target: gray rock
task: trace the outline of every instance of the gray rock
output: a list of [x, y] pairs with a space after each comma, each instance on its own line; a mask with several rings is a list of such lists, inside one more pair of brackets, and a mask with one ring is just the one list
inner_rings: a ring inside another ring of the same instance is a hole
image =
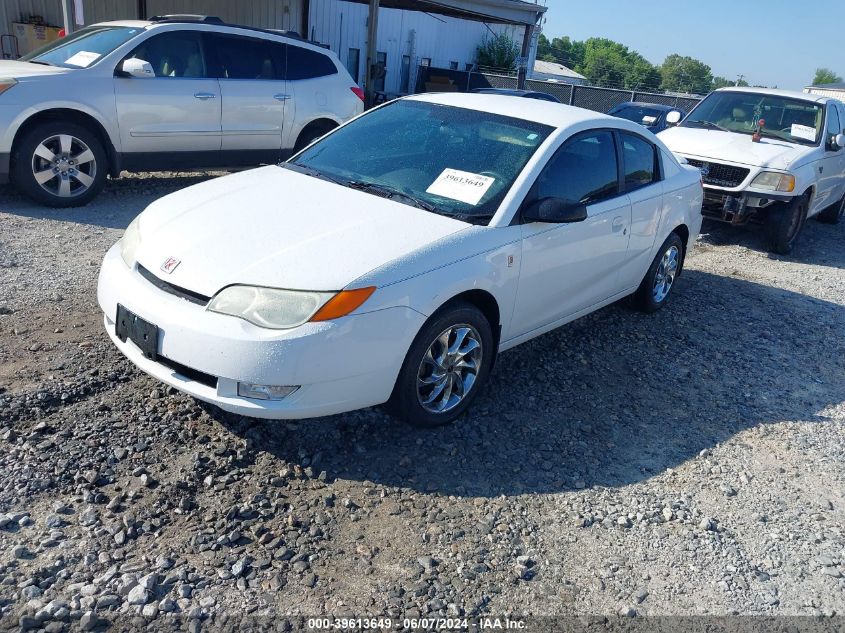
[[175, 612], [178, 608], [176, 604], [172, 599], [168, 598], [164, 598], [158, 603], [158, 607], [161, 612], [168, 613]]
[[707, 531], [715, 531], [715, 526], [714, 521], [709, 517], [705, 517], [698, 523], [700, 529]]
[[96, 614], [91, 611], [86, 611], [82, 616], [79, 621], [79, 626], [80, 630], [85, 631], [91, 631], [95, 629], [100, 623], [99, 619]]
[[96, 604], [98, 610], [115, 606], [121, 604], [121, 599], [118, 595], [114, 594], [104, 594], [98, 598]]
[[624, 606], [619, 609], [618, 614], [621, 617], [632, 618], [637, 616], [637, 610], [632, 606]]
[[150, 601], [151, 597], [149, 590], [139, 584], [132, 589], [130, 591], [127, 597], [127, 602], [131, 605], [144, 605]]
[[438, 563], [433, 557], [429, 556], [422, 556], [417, 559], [417, 562], [427, 571], [429, 571], [436, 567]]
[[232, 575], [236, 577], [243, 575], [243, 574], [249, 566], [250, 561], [246, 558], [241, 558], [232, 565], [231, 570]]

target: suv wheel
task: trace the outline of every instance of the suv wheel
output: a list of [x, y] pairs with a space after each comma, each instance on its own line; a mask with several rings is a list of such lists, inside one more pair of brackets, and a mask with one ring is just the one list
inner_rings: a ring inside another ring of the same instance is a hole
[[791, 202], [780, 204], [770, 212], [765, 224], [769, 250], [778, 254], [789, 254], [792, 250], [806, 218], [808, 201], [806, 196], [801, 196]]
[[831, 224], [838, 224], [845, 214], [845, 196], [843, 196], [842, 200], [827, 208], [816, 216], [819, 222]]
[[107, 155], [97, 135], [86, 128], [76, 124], [56, 121], [40, 124], [25, 134], [19, 143], [13, 157], [13, 178], [16, 185], [28, 196], [36, 201], [52, 207], [84, 206], [99, 193], [104, 186], [107, 175]]
[[661, 246], [644, 278], [634, 296], [634, 305], [638, 310], [648, 313], [656, 311], [666, 304], [677, 279], [681, 272], [683, 261], [683, 242], [677, 233], [672, 233]]
[[489, 323], [481, 311], [471, 304], [462, 302], [447, 307], [437, 313], [424, 325], [412, 344], [406, 357], [387, 407], [391, 412], [414, 426], [435, 427], [451, 423], [468, 408], [488, 376], [495, 353], [493, 332]]

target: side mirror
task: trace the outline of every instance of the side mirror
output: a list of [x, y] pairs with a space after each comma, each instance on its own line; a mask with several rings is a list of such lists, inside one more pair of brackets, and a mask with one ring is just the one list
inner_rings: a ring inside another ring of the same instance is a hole
[[837, 134], [834, 138], [834, 142], [835, 146], [839, 149], [845, 148], [845, 134]]
[[572, 203], [559, 198], [548, 197], [542, 199], [536, 200], [528, 205], [523, 212], [523, 219], [533, 222], [554, 223], [568, 223], [584, 221], [587, 217], [587, 208], [585, 204], [579, 203]]
[[669, 125], [676, 125], [681, 122], [682, 117], [681, 113], [677, 111], [670, 111], [666, 116], [666, 123]]
[[155, 77], [155, 74], [151, 64], [144, 60], [134, 58], [130, 58], [123, 61], [120, 67], [120, 70], [123, 75], [138, 78], [150, 78]]

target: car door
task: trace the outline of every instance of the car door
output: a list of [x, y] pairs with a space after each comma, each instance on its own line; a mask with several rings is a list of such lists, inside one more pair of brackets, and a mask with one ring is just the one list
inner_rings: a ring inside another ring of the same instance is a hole
[[631, 222], [628, 234], [628, 247], [624, 265], [620, 269], [620, 284], [622, 289], [638, 286], [650, 264], [663, 204], [663, 187], [657, 150], [653, 143], [639, 135], [627, 132], [619, 132], [619, 145], [621, 152], [623, 180], [624, 187], [631, 203]]
[[587, 204], [587, 217], [584, 221], [564, 224], [528, 223], [522, 224], [522, 262], [512, 325], [513, 335], [525, 334], [584, 310], [620, 292], [620, 271], [628, 245], [627, 233], [630, 225], [631, 207], [628, 197], [623, 191], [619, 172], [615, 136], [611, 130], [594, 130], [579, 134], [566, 141], [550, 160], [539, 176], [528, 197], [526, 202], [551, 197]]
[[816, 198], [816, 209], [821, 210], [840, 200], [845, 192], [845, 152], [835, 143], [835, 137], [842, 132], [842, 124], [836, 105], [832, 102], [827, 105], [825, 129], [822, 141], [823, 158], [818, 165], [818, 188]]
[[[353, 111], [343, 112], [343, 103], [348, 103], [349, 87], [342, 82], [336, 81], [338, 70], [331, 58], [324, 54], [306, 47], [291, 43], [287, 44], [287, 61], [286, 74], [288, 90], [291, 97], [286, 104], [286, 122], [289, 126], [285, 144], [285, 149], [292, 149], [301, 131], [309, 123], [330, 113], [342, 114], [341, 119], [354, 115]], [[337, 93], [339, 87], [344, 91], [343, 96]]]
[[223, 158], [225, 162], [239, 163], [260, 162], [277, 162], [280, 158], [285, 118], [286, 103], [289, 98], [284, 77], [286, 58], [286, 44], [263, 39], [230, 34], [210, 33], [205, 35], [212, 60], [210, 65], [219, 82], [222, 101], [221, 125]]
[[195, 155], [202, 162], [214, 161], [219, 155], [221, 144], [221, 101], [218, 80], [208, 77], [204, 52], [200, 35], [197, 31], [183, 29], [164, 32], [150, 37], [139, 44], [126, 58], [141, 59], [150, 63], [155, 73], [155, 77], [143, 78], [122, 76], [119, 65], [114, 78], [114, 91], [122, 151], [126, 155], [128, 164], [135, 158], [153, 153], [164, 161], [173, 162], [175, 154], [183, 154], [189, 164]]

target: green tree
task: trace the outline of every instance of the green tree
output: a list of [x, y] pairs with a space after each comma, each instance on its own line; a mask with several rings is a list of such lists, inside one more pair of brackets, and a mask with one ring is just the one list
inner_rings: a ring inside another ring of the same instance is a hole
[[836, 83], [841, 83], [844, 79], [835, 73], [835, 72], [827, 68], [818, 68], [812, 83], [812, 85], [820, 85]]
[[661, 80], [659, 70], [640, 54], [617, 42], [603, 38], [590, 38], [583, 43], [584, 50], [583, 61], [574, 68], [592, 83], [601, 86], [630, 89], [658, 89]]
[[666, 91], [705, 94], [709, 92], [713, 84], [714, 79], [710, 67], [702, 62], [691, 57], [673, 54], [666, 57], [660, 70], [662, 78], [661, 88]]
[[538, 43], [538, 51], [537, 55], [539, 59], [562, 64], [572, 69], [574, 69], [582, 64], [584, 60], [585, 48], [584, 42], [574, 41], [566, 36], [549, 40], [541, 33]]
[[741, 87], [745, 87], [750, 86], [748, 82], [742, 79], [736, 81], [732, 81], [725, 78], [721, 76], [717, 76], [713, 78], [711, 90], [715, 90], [720, 88], [737, 86]]
[[500, 34], [492, 37], [483, 42], [477, 49], [477, 62], [479, 66], [511, 70], [515, 69], [517, 60], [519, 56], [519, 48], [515, 42], [505, 34]]

